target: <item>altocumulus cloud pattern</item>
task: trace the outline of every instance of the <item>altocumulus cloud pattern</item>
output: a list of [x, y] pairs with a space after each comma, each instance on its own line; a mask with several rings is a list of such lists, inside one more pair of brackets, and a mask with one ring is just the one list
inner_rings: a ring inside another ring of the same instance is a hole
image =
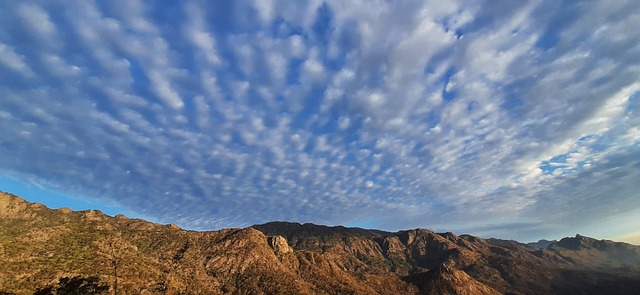
[[571, 231], [578, 225], [593, 224], [640, 209], [640, 29], [640, 3], [634, 1], [90, 1], [3, 1], [0, 7], [0, 168], [4, 174], [40, 182], [67, 192], [112, 202], [162, 221], [197, 229], [243, 226], [274, 220], [360, 225], [393, 230], [414, 227], [454, 229], [480, 234], [525, 238], [543, 233]]

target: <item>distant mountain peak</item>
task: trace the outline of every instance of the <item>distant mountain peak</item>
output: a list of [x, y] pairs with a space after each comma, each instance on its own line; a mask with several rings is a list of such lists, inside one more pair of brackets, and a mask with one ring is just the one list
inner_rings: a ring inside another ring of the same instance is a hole
[[527, 245], [531, 246], [531, 247], [544, 249], [553, 244], [559, 242], [556, 240], [551, 240], [541, 239], [540, 241], [527, 243]]

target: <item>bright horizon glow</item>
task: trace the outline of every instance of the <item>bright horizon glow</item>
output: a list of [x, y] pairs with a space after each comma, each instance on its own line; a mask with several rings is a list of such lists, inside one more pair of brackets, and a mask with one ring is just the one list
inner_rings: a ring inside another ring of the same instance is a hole
[[640, 247], [640, 231], [636, 231], [638, 232], [635, 232], [620, 236], [612, 238], [612, 240], [624, 242], [635, 245], [639, 245]]
[[246, 226], [277, 220], [333, 225], [355, 225], [391, 231], [417, 227], [525, 241], [581, 234], [596, 237], [623, 237], [637, 231], [640, 212], [640, 33], [639, 2], [567, 1], [536, 0], [524, 2], [462, 1], [183, 1], [154, 6], [153, 2], [120, 0], [101, 2], [74, 1], [7, 1], [0, 4], [0, 175], [12, 176], [16, 183], [34, 183], [54, 193], [45, 197], [47, 202], [105, 206], [190, 229], [207, 230]]

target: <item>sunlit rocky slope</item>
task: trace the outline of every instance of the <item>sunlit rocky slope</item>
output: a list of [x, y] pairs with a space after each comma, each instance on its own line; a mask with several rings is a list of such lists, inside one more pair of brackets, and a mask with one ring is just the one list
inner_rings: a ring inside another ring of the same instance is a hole
[[513, 241], [483, 239], [467, 235], [458, 236], [452, 233], [437, 233], [424, 229], [407, 230], [394, 233], [363, 229], [276, 222], [246, 228], [204, 232], [187, 231], [171, 225], [161, 225], [122, 216], [111, 217], [96, 211], [51, 210], [40, 204], [27, 202], [17, 196], [0, 193], [0, 294], [31, 294], [48, 286], [56, 286], [61, 278], [79, 277], [86, 278], [95, 277], [113, 293], [124, 294], [636, 294], [640, 288], [640, 247], [579, 236], [564, 239], [541, 250]]

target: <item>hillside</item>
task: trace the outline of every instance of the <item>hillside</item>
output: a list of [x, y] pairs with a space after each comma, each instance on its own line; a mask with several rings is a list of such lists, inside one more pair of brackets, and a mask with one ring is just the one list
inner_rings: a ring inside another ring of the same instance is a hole
[[76, 212], [66, 209], [51, 210], [40, 204], [29, 202], [10, 194], [0, 192], [0, 293], [33, 294], [35, 290], [54, 285], [62, 278], [77, 277], [95, 277], [109, 288], [109, 293], [128, 294], [603, 294], [633, 294], [640, 289], [640, 247], [580, 236], [566, 238], [543, 249], [534, 248], [517, 242], [435, 232], [424, 229], [407, 230], [393, 233], [373, 230], [279, 222], [274, 222], [242, 229], [229, 229], [207, 232], [185, 231], [173, 225], [161, 225], [122, 216], [111, 217], [94, 210]]

